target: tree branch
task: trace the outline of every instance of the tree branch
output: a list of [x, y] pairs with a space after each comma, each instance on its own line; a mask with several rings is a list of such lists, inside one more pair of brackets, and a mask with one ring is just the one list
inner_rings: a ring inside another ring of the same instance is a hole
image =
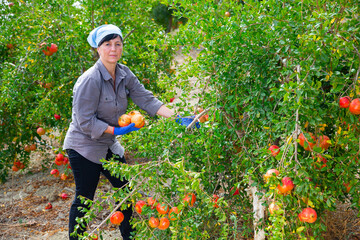
[[200, 118], [207, 113], [209, 113], [207, 112], [211, 109], [208, 108], [206, 109], [202, 112], [200, 114], [196, 115], [192, 122], [188, 125], [186, 129], [188, 130], [190, 129], [195, 125], [199, 118]]
[[135, 28], [133, 29], [128, 33], [127, 33], [123, 39], [124, 42], [126, 39], [127, 38], [137, 29]]
[[[294, 141], [297, 141], [296, 140], [298, 135], [299, 127], [298, 123], [299, 119], [299, 106], [296, 111], [296, 121], [294, 137]], [[300, 81], [300, 65], [298, 65], [296, 66], [297, 76], [297, 84], [299, 87]], [[295, 142], [295, 161], [300, 165], [298, 161], [298, 144]], [[297, 102], [299, 105], [299, 96], [297, 96]]]

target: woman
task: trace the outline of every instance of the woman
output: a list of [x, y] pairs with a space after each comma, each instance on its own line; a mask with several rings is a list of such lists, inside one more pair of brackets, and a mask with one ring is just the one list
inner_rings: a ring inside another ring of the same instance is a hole
[[[116, 139], [115, 135], [122, 135], [138, 130], [133, 123], [126, 127], [118, 127], [118, 117], [127, 112], [128, 100], [128, 95], [135, 104], [152, 116], [159, 115], [167, 118], [173, 116], [174, 112], [153, 96], [151, 92], [146, 90], [129, 68], [118, 63], [123, 51], [123, 39], [121, 31], [116, 25], [103, 25], [92, 30], [87, 39], [91, 47], [96, 48], [100, 58], [95, 64], [78, 78], [73, 90], [72, 121], [66, 135], [63, 148], [67, 151], [75, 180], [76, 188], [75, 197], [70, 209], [69, 220], [69, 239], [79, 239], [70, 235], [74, 230], [77, 217], [81, 217], [85, 214], [79, 211], [77, 207], [86, 207], [78, 197], [81, 196], [93, 200], [101, 172], [103, 173], [113, 186], [117, 188], [124, 186], [127, 182], [110, 175], [109, 171], [103, 168], [100, 159], [108, 159], [114, 156], [119, 161], [125, 163], [124, 149]], [[132, 215], [132, 209], [130, 208], [124, 211], [124, 220], [119, 228], [123, 239], [129, 239], [133, 230], [129, 222]], [[83, 233], [86, 229], [78, 229], [76, 233]]]

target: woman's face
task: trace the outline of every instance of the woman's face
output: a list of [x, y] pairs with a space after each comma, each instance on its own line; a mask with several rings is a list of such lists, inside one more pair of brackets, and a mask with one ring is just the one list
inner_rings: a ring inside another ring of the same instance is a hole
[[117, 61], [121, 58], [123, 47], [123, 45], [121, 40], [119, 36], [111, 40], [103, 42], [97, 49], [99, 55], [102, 62], [106, 64], [107, 63], [113, 64], [119, 62]]

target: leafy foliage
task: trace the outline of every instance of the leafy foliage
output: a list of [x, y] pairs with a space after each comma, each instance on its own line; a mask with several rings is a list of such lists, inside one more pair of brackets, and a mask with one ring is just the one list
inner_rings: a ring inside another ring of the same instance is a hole
[[[135, 5], [129, 2], [116, 4], [111, 2], [73, 1], [33, 1], [19, 2], [10, 7], [2, 3], [1, 8], [1, 58], [5, 60], [0, 62], [1, 90], [0, 103], [2, 107], [0, 111], [0, 120], [2, 124], [0, 131], [1, 136], [0, 145], [0, 179], [4, 181], [15, 158], [26, 164], [29, 160], [29, 153], [23, 150], [26, 145], [34, 143], [38, 145], [38, 149], [47, 148], [46, 137], [37, 135], [36, 130], [39, 126], [47, 130], [49, 137], [55, 137], [50, 133], [55, 130], [61, 134], [56, 138], [61, 143], [71, 119], [71, 104], [72, 88], [77, 78], [96, 61], [97, 57], [86, 41], [88, 33], [96, 26], [107, 23], [112, 23], [120, 26], [125, 36], [125, 50], [122, 62], [129, 65], [133, 71], [147, 88], [156, 93], [164, 92], [164, 88], [157, 86], [157, 79], [160, 72], [169, 67], [172, 54], [172, 50], [163, 44], [166, 39], [160, 27], [151, 21], [147, 1]], [[54, 42], [58, 47], [58, 51], [51, 56], [47, 56], [41, 51]], [[142, 10], [145, 14], [137, 15], [132, 9]], [[53, 118], [54, 114], [62, 115], [60, 121]], [[12, 48], [7, 48], [8, 44], [12, 44]]]

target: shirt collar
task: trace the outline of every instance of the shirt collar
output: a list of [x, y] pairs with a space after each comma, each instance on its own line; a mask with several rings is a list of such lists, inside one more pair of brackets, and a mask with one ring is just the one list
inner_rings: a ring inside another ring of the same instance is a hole
[[[105, 80], [107, 81], [111, 79], [112, 78], [111, 76], [100, 59], [101, 58], [99, 58], [96, 63], [96, 65], [98, 68], [104, 79]], [[116, 79], [124, 79], [126, 75], [125, 71], [120, 68], [120, 64], [117, 64], [116, 69]]]

